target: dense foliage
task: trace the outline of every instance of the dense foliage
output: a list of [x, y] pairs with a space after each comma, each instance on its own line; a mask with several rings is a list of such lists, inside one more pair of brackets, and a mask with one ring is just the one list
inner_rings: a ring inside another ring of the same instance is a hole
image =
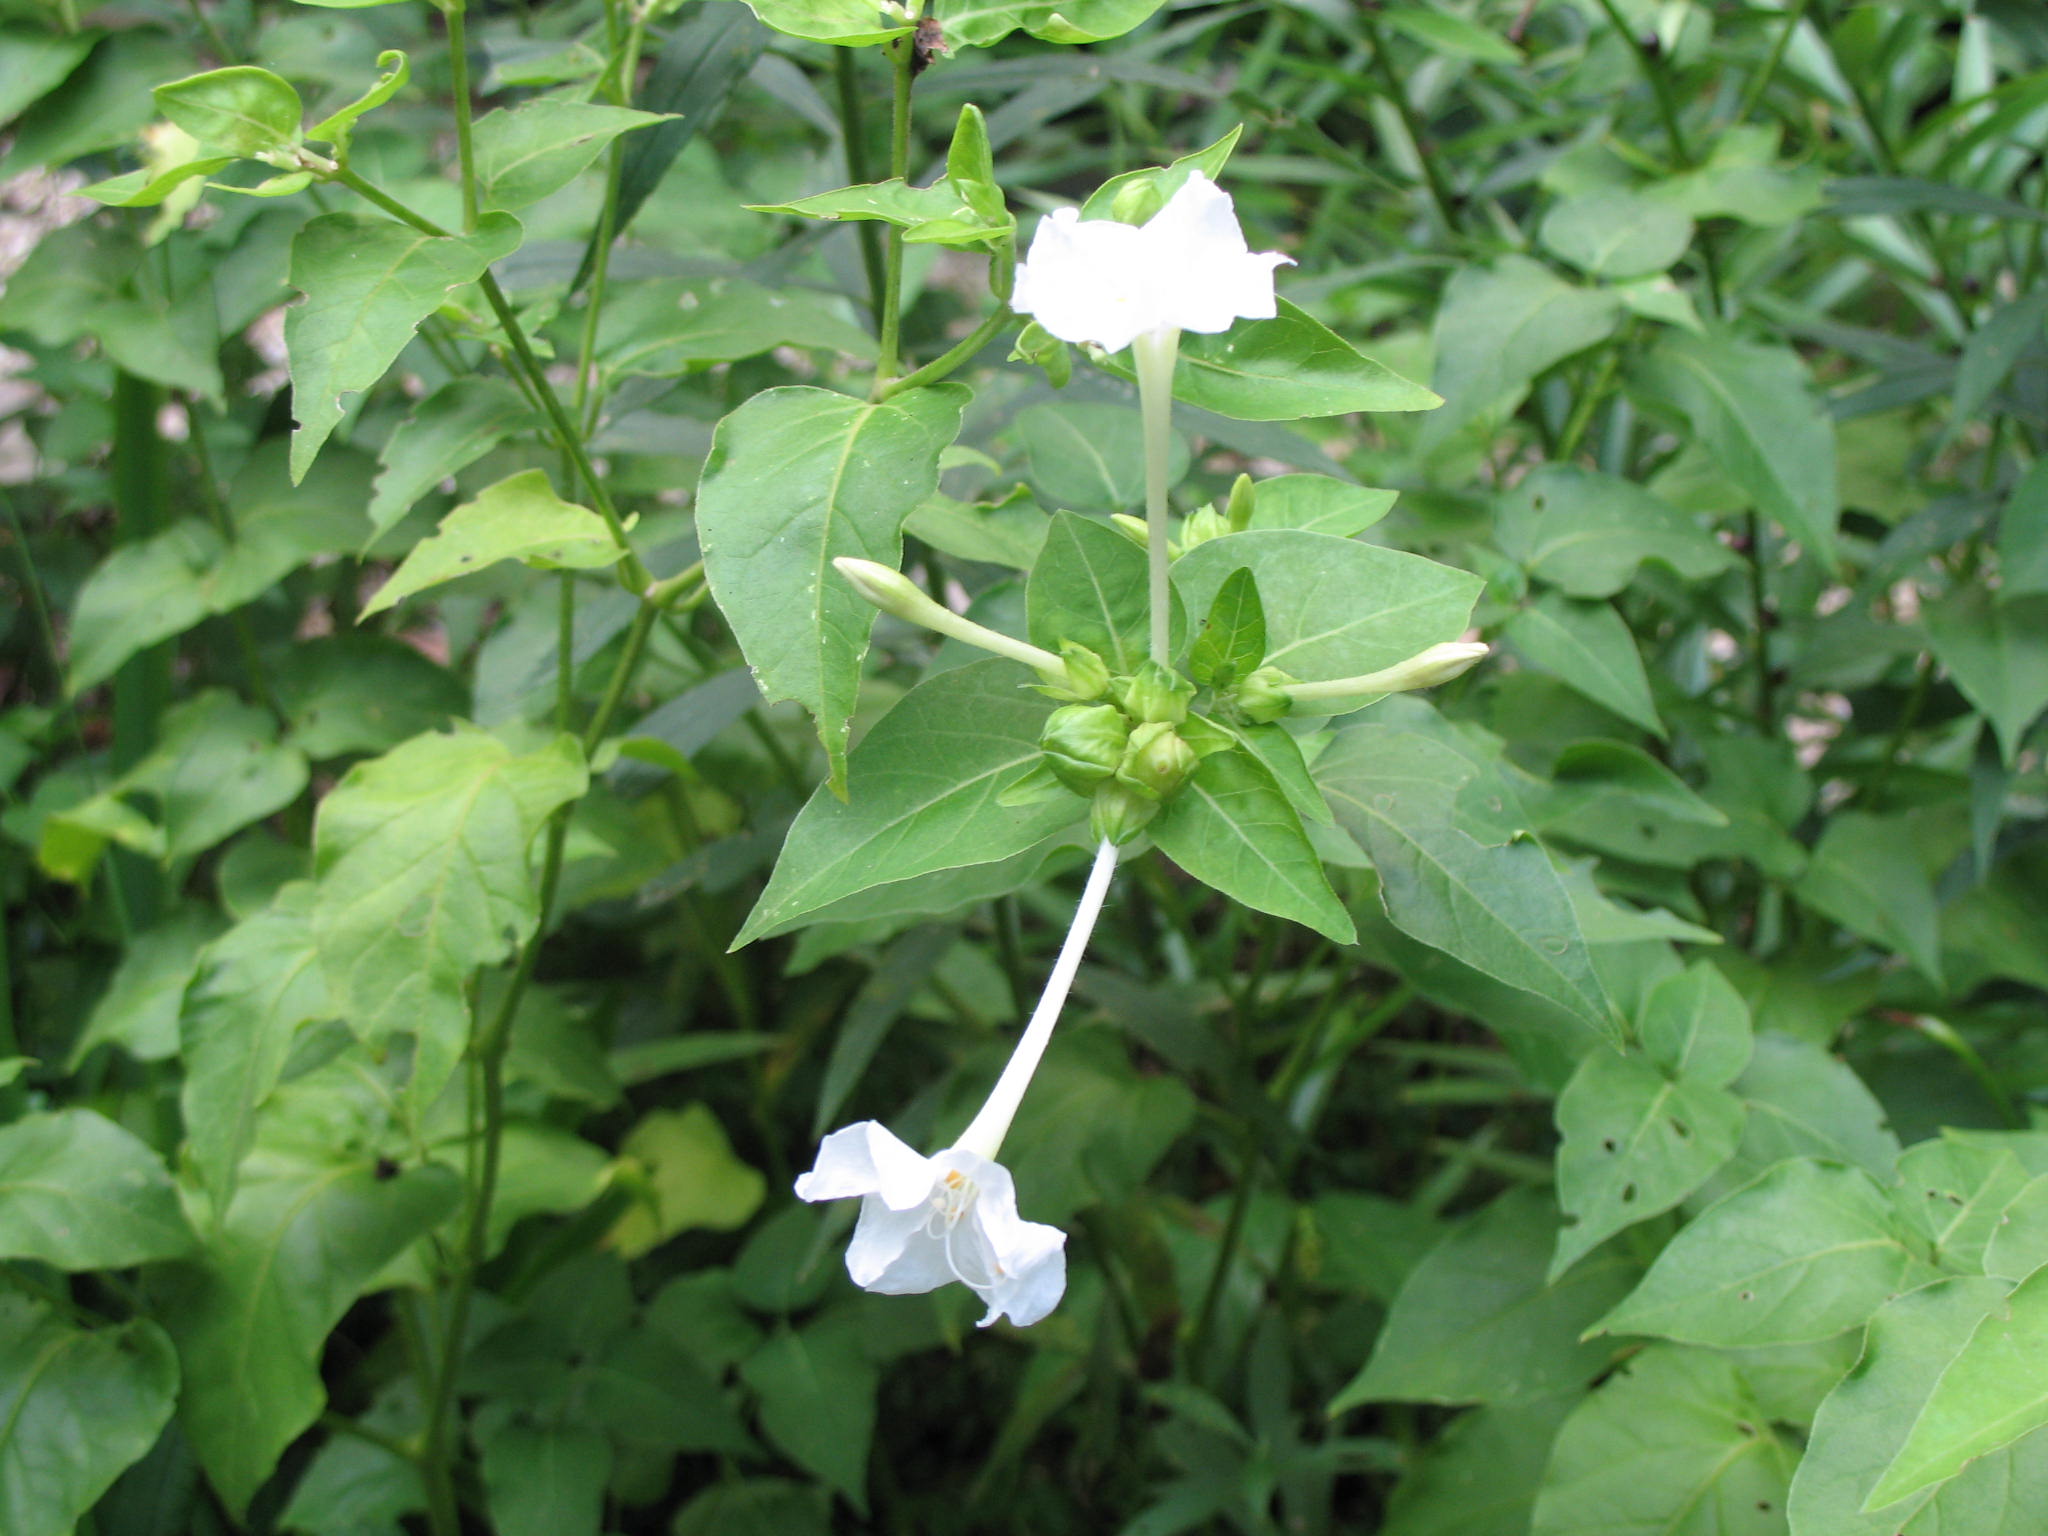
[[[0, 1529], [13, 1536], [957, 1532], [1384, 1532], [1391, 1536], [1993, 1536], [2048, 1524], [2048, 1022], [2048, 464], [2048, 15], [2035, 0], [1061, 0], [585, 0], [533, 5], [0, 0], [0, 343], [0, 1444]], [[826, 1131], [868, 1117], [929, 1150], [967, 1126], [1039, 992], [1088, 866], [1096, 782], [1139, 785], [1093, 825], [1130, 837], [1065, 1017], [1002, 1150], [1024, 1217], [1066, 1231], [1066, 1295], [1043, 1322], [985, 1330], [968, 1291], [867, 1295], [841, 1264], [854, 1211], [791, 1193]], [[1253, 251], [1285, 250], [1277, 314], [1182, 339], [1164, 471], [1176, 510], [1168, 626], [1151, 627], [1148, 463], [1132, 355], [1067, 344], [1006, 302], [1036, 219], [1060, 205], [1140, 223], [1199, 170], [1233, 194]], [[876, 609], [831, 559], [875, 560], [1065, 673], [989, 658]], [[1431, 692], [1285, 690], [1377, 672], [1474, 631], [1493, 654]], [[1116, 749], [1045, 764], [1041, 734], [1078, 697]]]

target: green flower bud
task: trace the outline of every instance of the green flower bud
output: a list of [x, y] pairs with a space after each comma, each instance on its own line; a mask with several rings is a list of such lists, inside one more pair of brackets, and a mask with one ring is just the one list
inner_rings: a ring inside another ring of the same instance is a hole
[[1119, 710], [1108, 704], [1072, 704], [1052, 712], [1039, 740], [1047, 765], [1060, 782], [1078, 794], [1088, 795], [1117, 772], [1125, 754], [1129, 737], [1129, 726]]
[[1239, 711], [1253, 723], [1269, 723], [1289, 715], [1295, 701], [1285, 690], [1294, 680], [1282, 670], [1268, 666], [1256, 669], [1236, 686], [1234, 701]]
[[1224, 516], [1212, 508], [1204, 507], [1192, 513], [1184, 520], [1175, 554], [1183, 554], [1197, 546], [1233, 531]]
[[1121, 847], [1135, 839], [1160, 808], [1157, 803], [1143, 799], [1113, 781], [1096, 790], [1091, 806], [1090, 822], [1091, 838]]
[[1255, 488], [1250, 474], [1240, 474], [1233, 483], [1225, 509], [1225, 515], [1230, 531], [1241, 532], [1249, 528], [1254, 512]]
[[1114, 513], [1109, 517], [1114, 528], [1142, 548], [1149, 548], [1149, 529], [1144, 519], [1125, 513]]
[[1132, 728], [1122, 759], [1115, 771], [1116, 782], [1142, 798], [1157, 802], [1164, 802], [1198, 766], [1198, 755], [1175, 731], [1171, 723], [1149, 722]]
[[1164, 722], [1176, 726], [1185, 720], [1196, 689], [1191, 681], [1148, 659], [1135, 674], [1118, 685], [1116, 695], [1126, 713], [1138, 722]]
[[1118, 191], [1111, 203], [1111, 217], [1118, 222], [1134, 225], [1144, 225], [1165, 206], [1165, 199], [1153, 179], [1147, 178], [1130, 183]]
[[1061, 658], [1065, 667], [1064, 678], [1058, 679], [1048, 678], [1048, 686], [1045, 691], [1052, 696], [1084, 703], [1100, 699], [1107, 693], [1111, 677], [1106, 664], [1096, 652], [1075, 642], [1063, 640], [1061, 644]]

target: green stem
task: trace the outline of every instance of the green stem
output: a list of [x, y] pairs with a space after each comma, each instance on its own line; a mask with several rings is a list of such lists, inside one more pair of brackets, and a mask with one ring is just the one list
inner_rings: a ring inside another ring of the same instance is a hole
[[2028, 1123], [2025, 1116], [1972, 1043], [1945, 1020], [1929, 1015], [1921, 1015], [1911, 1019], [1911, 1026], [1950, 1052], [1984, 1091], [2010, 1128], [2021, 1129]]
[[1672, 155], [1680, 170], [1691, 169], [1695, 163], [1681, 121], [1675, 96], [1669, 79], [1658, 56], [1652, 53], [1629, 26], [1613, 0], [1597, 0], [1612, 26], [1636, 57], [1639, 67], [1650, 85], [1671, 146]]
[[1755, 633], [1753, 660], [1756, 678], [1755, 716], [1760, 730], [1768, 737], [1776, 733], [1774, 693], [1770, 660], [1768, 602], [1762, 542], [1764, 531], [1762, 520], [1752, 511], [1745, 515], [1749, 562], [1748, 575]]
[[1569, 461], [1574, 455], [1590, 423], [1591, 416], [1612, 382], [1619, 365], [1620, 347], [1616, 345], [1608, 348], [1593, 378], [1581, 391], [1559, 439], [1555, 456], [1561, 462]]
[[477, 226], [479, 210], [475, 172], [472, 121], [473, 110], [467, 58], [465, 0], [439, 0], [445, 18], [451, 78], [451, 91], [456, 122], [458, 162], [462, 204], [462, 225], [464, 233], [473, 233]]
[[1168, 492], [1173, 384], [1179, 334], [1176, 328], [1142, 335], [1133, 343], [1145, 445], [1150, 658], [1163, 667], [1171, 667]]
[[1002, 303], [967, 337], [939, 357], [903, 377], [878, 385], [871, 398], [877, 401], [885, 401], [900, 393], [941, 381], [974, 356], [1015, 317], [1007, 303]]
[[1751, 79], [1738, 106], [1734, 119], [1737, 123], [1745, 122], [1755, 110], [1781, 64], [1790, 42], [1804, 19], [1808, 0], [1792, 0], [1786, 11], [1784, 23], [1763, 66]]
[[[606, 295], [609, 267], [617, 230], [617, 216], [625, 153], [624, 137], [614, 138], [608, 152], [606, 186], [594, 243], [591, 280], [583, 319], [576, 378], [575, 417], [585, 438], [594, 432], [602, 404], [602, 393], [593, 386], [593, 370], [597, 331]], [[612, 93], [616, 106], [629, 106], [645, 31], [644, 15], [636, 8], [614, 59], [615, 71]]]
[[[856, 186], [873, 182], [862, 115], [854, 48], [833, 48], [843, 148], [849, 182]], [[869, 291], [871, 316], [878, 327], [884, 310], [887, 289], [881, 225], [872, 220], [856, 221], [856, 232]]]
[[[903, 253], [903, 230], [891, 224], [887, 232], [884, 259], [883, 301], [874, 388], [883, 389], [895, 376], [900, 366]], [[891, 155], [891, 177], [907, 180], [909, 163], [913, 47], [908, 39], [897, 39], [884, 46], [893, 68]]]
[[1405, 88], [1393, 66], [1371, 8], [1361, 6], [1357, 14], [1371, 50], [1373, 67], [1380, 80], [1383, 92], [1394, 108], [1412, 145], [1432, 201], [1446, 232], [1454, 236], [1462, 234], [1462, 224], [1453, 198], [1438, 166], [1431, 144], [1424, 134]]

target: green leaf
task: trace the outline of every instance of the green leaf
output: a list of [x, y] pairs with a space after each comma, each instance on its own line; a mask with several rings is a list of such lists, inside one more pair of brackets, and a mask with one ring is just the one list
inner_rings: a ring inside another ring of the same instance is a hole
[[306, 137], [347, 149], [354, 126], [363, 115], [388, 101], [410, 81], [409, 57], [401, 50], [390, 49], [379, 53], [376, 63], [381, 73], [370, 89], [355, 101], [331, 114], [306, 130]]
[[2006, 1232], [2010, 1205], [2031, 1181], [2031, 1170], [2007, 1147], [1968, 1142], [1946, 1134], [1907, 1149], [1899, 1159], [1896, 1202], [1910, 1226], [1925, 1237], [1934, 1262], [1943, 1269], [1972, 1275], [1985, 1272], [1988, 1243]]
[[273, 688], [289, 722], [287, 741], [313, 760], [386, 751], [417, 735], [445, 728], [453, 718], [469, 711], [469, 690], [459, 675], [429, 659], [413, 646], [381, 635], [346, 633], [296, 643], [272, 673]]
[[[260, 1154], [245, 1167], [240, 1190], [199, 1257], [167, 1272], [160, 1316], [177, 1347], [184, 1378], [180, 1424], [223, 1501], [237, 1518], [270, 1473], [283, 1449], [317, 1418], [327, 1399], [318, 1364], [328, 1334], [381, 1269], [455, 1209], [461, 1182], [448, 1170], [431, 1164], [386, 1174], [363, 1151], [311, 1145], [304, 1139]], [[310, 1081], [297, 1097], [302, 1105], [318, 1092]], [[295, 1107], [280, 1100], [275, 1113], [284, 1121]]]
[[1198, 685], [1219, 689], [1229, 688], [1258, 668], [1265, 658], [1267, 639], [1265, 616], [1252, 570], [1242, 567], [1227, 576], [1217, 590], [1207, 615], [1188, 655], [1188, 673]]
[[309, 882], [284, 885], [268, 907], [244, 920], [207, 950], [186, 997], [181, 1022], [185, 1076], [180, 1099], [186, 1127], [186, 1154], [217, 1211], [230, 1207], [239, 1163], [253, 1142], [257, 1114], [276, 1086], [300, 1026], [335, 1016], [337, 1009], [329, 989], [310, 922], [315, 890]]
[[1690, 517], [1630, 481], [1573, 465], [1544, 464], [1495, 500], [1495, 534], [1501, 549], [1533, 576], [1576, 598], [1608, 598], [1628, 587], [1642, 561], [1655, 560], [1669, 566], [1688, 582], [1700, 583], [1735, 566], [1735, 556]]
[[1851, 1164], [1882, 1180], [1891, 1180], [1900, 1149], [1883, 1108], [1851, 1067], [1816, 1044], [1775, 1033], [1757, 1037], [1751, 1060], [1734, 1086], [1749, 1108], [1742, 1144], [1728, 1172], [1742, 1183], [1787, 1158], [1824, 1158]]
[[[1145, 498], [1145, 449], [1142, 421], [1137, 410], [1112, 403], [1039, 403], [1018, 413], [1013, 426], [1030, 461], [1031, 479], [1043, 503], [1086, 511], [1120, 511], [1142, 506]], [[1178, 433], [1169, 433], [1168, 486], [1176, 484], [1187, 474], [1190, 459], [1185, 441]]]
[[1434, 389], [1450, 403], [1422, 424], [1421, 439], [1425, 445], [1443, 444], [1469, 427], [1475, 436], [1488, 437], [1514, 413], [1535, 379], [1558, 363], [1610, 336], [1620, 318], [1620, 304], [1611, 294], [1569, 285], [1531, 258], [1510, 255], [1488, 267], [1468, 266], [1455, 273], [1446, 285], [1434, 327]]
[[2042, 341], [2044, 318], [2048, 318], [2048, 292], [2034, 290], [1998, 306], [1966, 337], [1957, 366], [1951, 412], [1940, 446], [1951, 445], [1965, 425], [1980, 416], [2004, 384], [2024, 353]]
[[1523, 63], [1523, 55], [1513, 42], [1490, 29], [1452, 12], [1429, 9], [1417, 6], [1391, 6], [1383, 12], [1384, 24], [1437, 54], [1512, 67]]
[[528, 848], [550, 811], [584, 793], [587, 780], [580, 751], [570, 737], [523, 757], [481, 732], [422, 736], [353, 769], [321, 804], [315, 836], [318, 891], [311, 921], [329, 986], [352, 1030], [374, 1046], [406, 1031], [416, 1039], [415, 1090], [424, 1104], [438, 1091], [465, 1046], [469, 1015], [464, 990], [475, 967], [499, 962], [532, 933], [539, 918]]
[[1383, 519], [1396, 503], [1399, 492], [1349, 484], [1326, 475], [1289, 473], [1256, 483], [1253, 514], [1249, 526], [1253, 529], [1294, 529], [1349, 539]]
[[64, 82], [92, 51], [101, 38], [91, 31], [65, 36], [43, 31], [10, 29], [0, 33], [0, 125], [8, 125], [25, 110]]
[[1830, 818], [1805, 872], [1793, 888], [1799, 900], [1861, 936], [1902, 955], [1939, 987], [1942, 983], [1936, 901], [1930, 880], [1917, 857], [1911, 832], [1902, 821], [1858, 812], [1841, 812]]
[[576, 1424], [532, 1425], [508, 1414], [492, 1414], [478, 1429], [485, 1499], [496, 1536], [598, 1536], [603, 1520], [606, 1486], [613, 1464], [612, 1445], [599, 1431]]
[[1722, 474], [1740, 488], [1762, 514], [1780, 524], [1826, 567], [1836, 564], [1835, 525], [1839, 511], [1834, 430], [1825, 408], [1813, 396], [1800, 358], [1788, 348], [1743, 343], [1718, 335], [1700, 337], [1667, 332], [1639, 367], [1638, 383], [1687, 421]]
[[735, 1157], [721, 1122], [705, 1104], [694, 1103], [679, 1111], [656, 1110], [643, 1117], [624, 1138], [619, 1155], [636, 1161], [646, 1172], [650, 1198], [630, 1209], [612, 1230], [606, 1242], [625, 1258], [636, 1258], [682, 1231], [699, 1227], [728, 1232], [747, 1223], [766, 1195], [763, 1175]]
[[37, 1302], [12, 1294], [0, 1297], [0, 1525], [12, 1536], [69, 1536], [123, 1470], [146, 1455], [171, 1417], [178, 1391], [178, 1364], [168, 1341], [155, 1323], [145, 1319], [91, 1331], [77, 1328]]
[[154, 101], [161, 114], [196, 140], [240, 156], [253, 157], [292, 149], [299, 142], [302, 113], [300, 98], [288, 82], [270, 71], [250, 66], [234, 66], [190, 76], [155, 88]]
[[515, 558], [535, 569], [593, 569], [615, 564], [625, 553], [597, 514], [556, 496], [546, 471], [532, 468], [498, 482], [446, 514], [435, 535], [419, 543], [361, 611], [364, 620], [414, 594]]
[[911, 31], [910, 23], [885, 23], [878, 8], [862, 0], [746, 0], [750, 8], [762, 23], [781, 33], [814, 41], [854, 47], [881, 43]]
[[1043, 801], [1020, 807], [1003, 806], [998, 797], [1042, 759], [1037, 740], [1053, 705], [1026, 688], [1032, 675], [1017, 663], [992, 659], [935, 674], [918, 685], [872, 727], [849, 763], [848, 798], [842, 803], [821, 785], [796, 818], [767, 888], [735, 941], [735, 946], [792, 928], [828, 904], [878, 886], [939, 871], [995, 862], [1023, 852], [1083, 816], [1079, 800]]
[[678, 1512], [670, 1528], [672, 1536], [831, 1536], [830, 1491], [822, 1486], [778, 1478], [754, 1478], [718, 1483], [697, 1494]]
[[1447, 747], [1416, 734], [1369, 723], [1345, 725], [1313, 766], [1314, 775], [1338, 823], [1364, 846], [1380, 876], [1382, 900], [1391, 919], [1405, 933], [1506, 984], [1548, 999], [1613, 1044], [1621, 1040], [1620, 1022], [1592, 963], [1569, 895], [1545, 853], [1531, 842], [1486, 844], [1456, 823], [1474, 824], [1462, 786], [1482, 782], [1476, 767]]
[[768, 701], [795, 699], [813, 714], [827, 754], [831, 789], [844, 792], [849, 725], [875, 609], [830, 566], [837, 556], [863, 557], [893, 567], [900, 558], [902, 521], [936, 488], [939, 454], [957, 435], [968, 392], [957, 384], [905, 392], [880, 405], [809, 387], [780, 387], [757, 394], [718, 424], [698, 492], [697, 521], [707, 579]]
[[1165, 0], [1055, 0], [1049, 5], [1027, 7], [1026, 29], [1034, 36], [1047, 41], [1069, 45], [1099, 42], [1123, 36], [1162, 9]]
[[1502, 635], [1531, 666], [1554, 676], [1585, 697], [1661, 738], [1668, 735], [1657, 713], [1633, 634], [1618, 612], [1605, 602], [1576, 600], [1557, 593], [1544, 593], [1510, 619]]
[[498, 212], [484, 217], [475, 236], [429, 236], [384, 218], [339, 213], [319, 216], [304, 225], [293, 242], [289, 281], [307, 297], [286, 312], [285, 337], [293, 381], [293, 410], [298, 424], [291, 443], [291, 481], [297, 485], [344, 414], [343, 394], [366, 391], [385, 374], [423, 320], [441, 306], [455, 290], [478, 279], [490, 265], [517, 249], [522, 233], [516, 220]]
[[[1174, 383], [1176, 399], [1239, 421], [1284, 421], [1362, 411], [1425, 411], [1442, 404], [1438, 395], [1373, 361], [1304, 310], [1280, 298], [1276, 318], [1241, 322], [1226, 332], [1211, 335], [1188, 333], [1181, 338]], [[1127, 379], [1136, 376], [1126, 354], [1119, 354], [1103, 363], [1109, 371]]]
[[1987, 716], [1996, 731], [2006, 765], [2014, 764], [2029, 729], [2048, 704], [2048, 595], [2012, 595], [1974, 582], [1960, 584], [1923, 612], [1933, 654], [1968, 699]]
[[1950, 1481], [1866, 1513], [1865, 1503], [1903, 1446], [1940, 1378], [1989, 1314], [2003, 1307], [2007, 1288], [1993, 1279], [1950, 1278], [1913, 1290], [1887, 1303], [1870, 1320], [1860, 1361], [1821, 1405], [1791, 1491], [1788, 1511], [1792, 1536], [1953, 1536], [1953, 1532], [2023, 1531], [2048, 1498], [2048, 1444], [2039, 1436], [1981, 1456]]
[[669, 120], [665, 115], [616, 106], [586, 103], [559, 97], [545, 97], [488, 113], [474, 124], [474, 152], [479, 201], [484, 208], [510, 212], [535, 203], [566, 186], [622, 133]]
[[1147, 829], [1163, 853], [1188, 874], [1233, 899], [1261, 911], [1300, 922], [1342, 945], [1357, 937], [1351, 919], [1331, 889], [1320, 860], [1289, 800], [1262, 761], [1240, 750], [1226, 750], [1203, 759], [1193, 776], [1178, 789]]
[[1903, 1443], [1864, 1502], [1867, 1509], [1882, 1509], [1958, 1475], [1977, 1459], [2001, 1451], [2048, 1422], [2048, 1390], [2044, 1390], [2039, 1363], [2048, 1341], [2048, 1270], [2024, 1280], [2001, 1302], [1991, 1305], [1935, 1383]]
[[2010, 1280], [2021, 1280], [2048, 1262], [2048, 1174], [2035, 1177], [2015, 1193], [2000, 1215], [1997, 1226], [1983, 1253], [1983, 1269], [1989, 1275]]
[[1252, 571], [1267, 614], [1267, 661], [1304, 682], [1357, 676], [1393, 665], [1432, 645], [1457, 639], [1467, 628], [1472, 607], [1484, 585], [1479, 578], [1420, 557], [1318, 533], [1277, 530], [1231, 534], [1201, 544], [1173, 564], [1173, 584], [1190, 612], [1207, 613], [1225, 579], [1238, 568]]
[[1614, 281], [1638, 278], [1665, 271], [1687, 252], [1693, 233], [1692, 219], [1670, 203], [1618, 188], [1601, 188], [1570, 197], [1551, 206], [1540, 227], [1539, 239], [1549, 249], [1590, 276]]
[[67, 686], [75, 694], [102, 682], [131, 656], [198, 623], [211, 610], [203, 580], [223, 557], [223, 545], [210, 528], [188, 520], [153, 538], [116, 548], [92, 573], [79, 594], [73, 613]]
[[1405, 1464], [1402, 1479], [1391, 1494], [1380, 1536], [1528, 1536], [1533, 1507], [1555, 1437], [1573, 1399], [1562, 1397], [1521, 1404], [1489, 1406], [1461, 1414]]
[[1718, 1354], [1660, 1346], [1638, 1355], [1571, 1413], [1556, 1440], [1530, 1529], [1536, 1536], [1727, 1536], [1778, 1531], [1798, 1450], [1774, 1427], [1736, 1361]]
[[[1055, 513], [1026, 585], [1027, 631], [1032, 642], [1056, 654], [1064, 640], [1095, 650], [1116, 676], [1134, 673], [1146, 658], [1149, 639], [1149, 578], [1145, 551], [1106, 523], [1067, 512]], [[1172, 643], [1177, 651], [1186, 630], [1185, 611], [1177, 600], [1170, 611]]]
[[181, 1256], [192, 1249], [193, 1237], [161, 1158], [133, 1134], [88, 1109], [70, 1108], [26, 1117], [0, 1129], [0, 1258], [34, 1260], [67, 1271], [116, 1268]]
[[236, 155], [192, 159], [161, 170], [141, 169], [103, 180], [80, 189], [80, 193], [108, 206], [129, 207], [153, 207], [161, 205], [177, 189], [195, 178], [211, 175], [236, 162]]
[[1678, 1205], [1729, 1159], [1738, 1145], [1745, 1114], [1741, 1101], [1722, 1087], [1666, 1075], [1644, 1060], [1597, 1049], [1589, 1052], [1557, 1101], [1556, 1114], [1561, 1141], [1557, 1158], [1558, 1200], [1571, 1221], [1559, 1234], [1551, 1275], [1560, 1275], [1613, 1233]]
[[[1206, 147], [1170, 162], [1166, 167], [1150, 167], [1120, 174], [1105, 182], [1083, 202], [1081, 212], [1083, 218], [1109, 217], [1119, 195], [1132, 186], [1145, 185], [1157, 191], [1163, 204], [1185, 183], [1192, 172], [1198, 170], [1213, 181], [1221, 179], [1223, 171], [1243, 132], [1241, 123]], [[947, 10], [957, 10], [961, 4], [978, 4], [981, 0], [948, 0], [941, 8], [942, 20]]]
[[1998, 546], [2001, 592], [2007, 598], [2048, 593], [2048, 462], [2037, 461], [2013, 488], [2000, 516]]
[[1860, 1169], [1806, 1158], [1778, 1164], [1696, 1217], [1665, 1248], [1637, 1290], [1595, 1326], [1603, 1332], [1648, 1334], [1729, 1349], [1822, 1340], [1859, 1324], [1901, 1286], [1925, 1274], [1907, 1247], [1884, 1189]]
[[1610, 1251], [1553, 1283], [1544, 1278], [1558, 1219], [1547, 1195], [1523, 1189], [1501, 1197], [1459, 1226], [1413, 1268], [1395, 1299], [1366, 1366], [1329, 1406], [1332, 1415], [1366, 1402], [1509, 1403], [1536, 1400], [1584, 1386], [1604, 1370], [1614, 1353], [1610, 1345], [1580, 1338], [1589, 1324], [1626, 1292], [1636, 1273], [1626, 1259]]
[[751, 211], [838, 221], [881, 221], [904, 230], [906, 242], [970, 246], [1004, 240], [1015, 232], [1015, 219], [1002, 206], [999, 195], [993, 206], [978, 207], [950, 176], [926, 188], [911, 187], [902, 178], [842, 188], [782, 204], [748, 205]]
[[864, 1515], [866, 1508], [866, 1468], [874, 1430], [878, 1376], [861, 1348], [859, 1330], [829, 1316], [798, 1331], [785, 1326], [740, 1367], [741, 1378], [759, 1398], [762, 1427], [773, 1442], [800, 1465], [839, 1491]]
[[382, 467], [367, 514], [375, 534], [381, 534], [399, 521], [420, 498], [532, 422], [532, 408], [509, 381], [487, 377], [470, 377], [453, 380], [419, 403], [387, 441], [378, 459]]
[[310, 773], [304, 755], [294, 747], [277, 743], [273, 716], [220, 689], [207, 689], [165, 714], [158, 746], [122, 780], [122, 789], [140, 789], [156, 796], [165, 836], [165, 859], [187, 858], [210, 849], [235, 832], [290, 805], [306, 787]]
[[70, 1063], [74, 1071], [98, 1044], [116, 1044], [138, 1061], [161, 1062], [177, 1054], [181, 999], [200, 964], [206, 947], [222, 929], [221, 921], [206, 907], [188, 906], [177, 909], [149, 929], [134, 936], [70, 1052]]
[[799, 289], [771, 289], [736, 278], [705, 280], [663, 279], [618, 285], [610, 290], [599, 324], [597, 354], [612, 375], [665, 377], [689, 371], [693, 364], [709, 364], [758, 355], [784, 345], [835, 351], [863, 360], [874, 356], [874, 343], [867, 333], [845, 319], [829, 297]]

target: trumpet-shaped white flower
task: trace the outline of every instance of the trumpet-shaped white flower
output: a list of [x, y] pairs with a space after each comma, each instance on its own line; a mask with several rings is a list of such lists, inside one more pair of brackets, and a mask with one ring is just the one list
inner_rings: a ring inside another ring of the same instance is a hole
[[1047, 1316], [1065, 1292], [1064, 1232], [1019, 1218], [1013, 1175], [994, 1159], [1053, 1030], [1107, 891], [1117, 852], [1107, 841], [1099, 847], [1078, 908], [1038, 1004], [990, 1097], [955, 1144], [931, 1157], [922, 1156], [877, 1122], [863, 1121], [830, 1133], [821, 1145], [813, 1168], [795, 1181], [795, 1193], [807, 1202], [859, 1197], [863, 1206], [845, 1259], [850, 1276], [862, 1288], [882, 1294], [922, 1294], [957, 1279], [988, 1305], [981, 1327], [1004, 1315], [1021, 1327]]
[[1146, 334], [1185, 331], [1219, 333], [1241, 318], [1271, 318], [1276, 314], [1273, 269], [1292, 260], [1279, 252], [1250, 252], [1229, 196], [1203, 173], [1194, 170], [1172, 198], [1142, 227], [1107, 219], [1082, 220], [1076, 208], [1059, 209], [1040, 222], [1025, 259], [1017, 268], [1011, 305], [1060, 339], [1118, 351]]
[[983, 1327], [1005, 1314], [1021, 1327], [1047, 1316], [1063, 1294], [1065, 1281], [1064, 1232], [1019, 1218], [1012, 1175], [999, 1163], [957, 1146], [926, 1159], [875, 1121], [864, 1121], [831, 1133], [821, 1145], [814, 1168], [796, 1181], [796, 1194], [808, 1201], [860, 1196], [861, 1212], [845, 1261], [854, 1283], [879, 1294], [921, 1294], [955, 1279], [969, 1286], [988, 1306]]

